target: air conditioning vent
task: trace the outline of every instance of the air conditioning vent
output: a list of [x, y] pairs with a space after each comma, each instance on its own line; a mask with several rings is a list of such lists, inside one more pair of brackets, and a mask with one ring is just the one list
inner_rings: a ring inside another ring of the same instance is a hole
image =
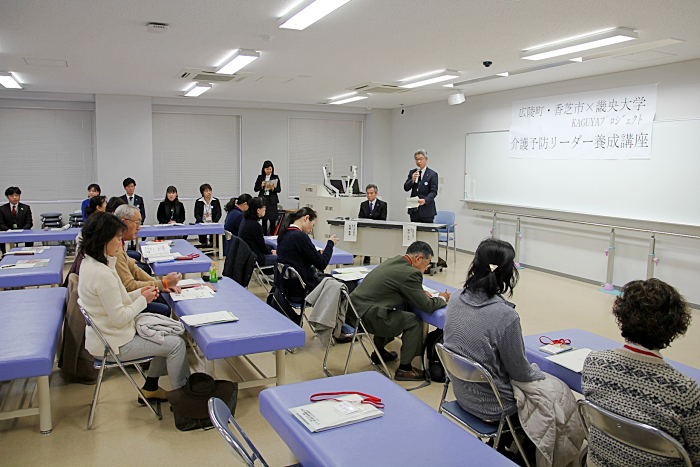
[[248, 77], [252, 76], [254, 73], [238, 72], [232, 75], [224, 74], [218, 74], [211, 71], [199, 69], [187, 69], [187, 68], [180, 71], [177, 77], [189, 81], [194, 81], [214, 83], [233, 82], [239, 82]]
[[400, 88], [399, 86], [387, 83], [373, 82], [366, 83], [348, 88], [347, 89], [351, 91], [365, 92], [368, 93], [397, 93], [406, 92], [410, 90], [408, 89]]

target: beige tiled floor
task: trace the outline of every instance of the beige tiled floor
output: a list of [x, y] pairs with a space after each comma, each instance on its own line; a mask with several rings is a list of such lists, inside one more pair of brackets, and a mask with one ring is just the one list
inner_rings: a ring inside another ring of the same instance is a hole
[[[143, 465], [191, 466], [234, 463], [217, 431], [179, 432], [174, 426], [172, 416], [165, 403], [163, 420], [159, 421], [137, 404], [134, 391], [120, 372], [112, 370], [106, 377], [102, 388], [93, 431], [86, 431], [87, 416], [94, 386], [65, 383], [57, 370], [53, 373], [51, 384], [54, 430], [49, 436], [41, 436], [38, 431], [38, 416], [0, 422], [0, 465], [5, 467], [34, 465], [69, 466], [108, 465], [112, 466]], [[598, 287], [540, 272], [525, 269], [521, 271], [520, 282], [512, 299], [520, 313], [524, 334], [545, 333], [566, 328], [581, 328], [619, 341], [619, 332], [610, 313], [613, 296], [598, 291]], [[240, 390], [236, 414], [237, 418], [270, 465], [275, 466], [287, 465], [288, 453], [285, 445], [259, 413], [257, 397], [262, 388]], [[325, 377], [322, 368], [324, 349], [307, 328], [306, 347], [287, 357], [287, 375], [289, 383]], [[700, 326], [691, 326], [687, 335], [664, 352], [664, 356], [700, 368]], [[436, 281], [459, 287], [463, 283], [471, 256], [459, 253], [457, 266], [433, 277]], [[0, 403], [6, 411], [18, 403], [21, 384], [16, 382], [0, 388]], [[435, 408], [441, 395], [442, 385], [434, 384], [411, 393]], [[342, 345], [331, 349], [330, 370], [341, 371], [347, 347]], [[274, 356], [268, 353], [252, 356], [253, 360], [266, 372], [274, 374]], [[353, 356], [351, 372], [371, 369], [365, 357], [360, 351]], [[235, 373], [223, 362], [217, 365], [217, 376], [235, 379]], [[389, 348], [397, 351], [400, 345], [396, 340]], [[245, 365], [238, 361], [238, 365], [246, 375]], [[168, 380], [164, 377], [160, 383], [167, 388]], [[252, 287], [253, 292], [261, 293], [262, 289]], [[399, 383], [411, 388], [415, 383]], [[388, 450], [399, 446], [387, 445]], [[191, 355], [192, 366], [197, 363]]]

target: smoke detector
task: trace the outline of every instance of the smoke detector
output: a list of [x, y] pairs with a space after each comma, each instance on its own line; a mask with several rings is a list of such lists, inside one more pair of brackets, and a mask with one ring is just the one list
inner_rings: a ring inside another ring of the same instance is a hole
[[165, 33], [167, 32], [169, 28], [169, 24], [166, 23], [150, 22], [148, 23], [147, 24], [147, 28], [148, 32], [155, 33]]

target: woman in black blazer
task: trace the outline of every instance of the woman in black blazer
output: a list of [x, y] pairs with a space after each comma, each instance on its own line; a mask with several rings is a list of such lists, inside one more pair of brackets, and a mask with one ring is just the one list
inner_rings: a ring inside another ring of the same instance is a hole
[[[195, 223], [217, 223], [220, 219], [222, 214], [222, 210], [218, 199], [212, 196], [212, 187], [207, 183], [200, 185], [200, 192], [203, 196], [195, 201], [194, 210]], [[209, 236], [209, 240], [207, 244], [207, 235], [199, 235], [199, 240], [202, 247], [211, 247], [213, 244], [213, 235]]]
[[248, 208], [244, 213], [244, 220], [239, 224], [238, 237], [248, 245], [256, 256], [258, 263], [261, 267], [272, 265], [276, 262], [276, 250], [273, 250], [270, 246], [265, 243], [262, 228], [258, 220], [264, 218], [266, 210], [264, 199], [257, 197], [251, 199], [248, 203]]
[[183, 204], [179, 201], [176, 187], [172, 186], [169, 186], [166, 191], [166, 197], [159, 205], [157, 213], [157, 219], [160, 224], [181, 223], [185, 223], [185, 209]]
[[[258, 193], [260, 197], [264, 198], [266, 203], [266, 213], [262, 220], [262, 227], [264, 235], [274, 235], [274, 231], [278, 215], [278, 208], [279, 200], [278, 195], [281, 191], [281, 185], [279, 177], [274, 172], [274, 167], [271, 161], [267, 160], [263, 164], [261, 173], [257, 178], [255, 183], [254, 190]], [[272, 180], [277, 180], [277, 186], [273, 189], [267, 190], [265, 186], [266, 182]]]

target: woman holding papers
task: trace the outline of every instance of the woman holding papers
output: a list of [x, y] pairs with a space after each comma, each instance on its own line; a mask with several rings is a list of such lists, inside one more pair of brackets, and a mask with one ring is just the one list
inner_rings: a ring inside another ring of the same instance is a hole
[[[178, 336], [166, 335], [164, 343], [160, 344], [144, 339], [136, 334], [134, 319], [146, 306], [156, 298], [158, 293], [156, 287], [143, 287], [128, 294], [115, 270], [116, 255], [122, 246], [122, 234], [128, 227], [115, 216], [111, 214], [98, 212], [89, 217], [82, 230], [83, 236], [81, 251], [85, 256], [82, 262], [78, 287], [79, 305], [90, 315], [105, 338], [122, 360], [129, 360], [150, 356], [154, 357], [151, 363], [143, 392], [148, 400], [166, 400], [165, 391], [158, 386], [158, 377], [168, 374], [173, 389], [183, 387], [190, 372], [186, 357], [186, 349], [184, 341]], [[85, 334], [85, 347], [94, 357], [103, 358], [104, 346], [91, 327], [87, 327]]]
[[251, 199], [248, 203], [248, 208], [244, 214], [244, 218], [240, 225], [238, 235], [244, 242], [246, 242], [256, 256], [258, 263], [261, 267], [272, 265], [276, 262], [276, 251], [264, 242], [263, 229], [258, 221], [264, 217], [266, 210], [264, 199], [257, 197]]
[[[684, 375], [664, 361], [660, 351], [685, 334], [691, 321], [691, 312], [686, 302], [674, 288], [660, 280], [654, 278], [643, 281], [633, 281], [625, 285], [614, 303], [612, 311], [626, 344], [619, 348], [591, 352], [585, 360], [582, 376], [582, 391], [586, 399], [601, 408], [649, 425], [663, 431], [681, 443], [687, 452], [694, 466], [700, 466], [700, 389], [696, 381]], [[589, 433], [588, 466], [657, 466], [682, 465], [680, 461], [640, 451], [619, 442], [592, 426]]]
[[181, 224], [185, 222], [185, 206], [179, 201], [176, 187], [170, 185], [166, 190], [166, 197], [159, 205], [157, 212], [157, 219], [160, 224], [168, 224], [179, 223]]
[[279, 177], [274, 172], [274, 167], [271, 161], [268, 160], [263, 163], [261, 173], [257, 178], [253, 190], [266, 200], [267, 211], [265, 216], [262, 220], [262, 224], [264, 235], [274, 235], [274, 231], [278, 214], [278, 204], [279, 202], [278, 195], [281, 191], [281, 186]]
[[[448, 304], [444, 328], [444, 343], [447, 348], [480, 364], [490, 372], [508, 416], [517, 412], [516, 402], [510, 380], [525, 382], [545, 379], [545, 374], [536, 367], [529, 364], [525, 352], [519, 317], [514, 305], [501, 295], [507, 293], [511, 296], [518, 279], [518, 272], [514, 264], [515, 251], [508, 242], [489, 237], [478, 246], [472, 263], [469, 268], [464, 290], [458, 295], [454, 293]], [[496, 421], [501, 418], [501, 408], [489, 384], [469, 383], [451, 377], [453, 391], [458, 403], [466, 411], [484, 420]], [[502, 440], [500, 446], [510, 445]], [[518, 420], [517, 415], [510, 420]]]
[[309, 237], [316, 221], [316, 214], [310, 207], [304, 207], [293, 214], [286, 216], [279, 229], [278, 240], [277, 258], [278, 262], [292, 266], [301, 276], [307, 286], [308, 293], [320, 283], [322, 272], [328, 265], [333, 253], [333, 247], [338, 241], [338, 237], [334, 235], [330, 237], [324, 249], [319, 252]]

